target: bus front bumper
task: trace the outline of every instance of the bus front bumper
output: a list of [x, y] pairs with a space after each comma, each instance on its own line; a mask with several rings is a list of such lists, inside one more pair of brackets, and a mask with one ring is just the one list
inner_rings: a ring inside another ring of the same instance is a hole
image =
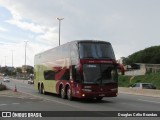
[[118, 91], [109, 91], [105, 92], [81, 92], [74, 97], [83, 98], [90, 98], [103, 97], [116, 97], [118, 95]]

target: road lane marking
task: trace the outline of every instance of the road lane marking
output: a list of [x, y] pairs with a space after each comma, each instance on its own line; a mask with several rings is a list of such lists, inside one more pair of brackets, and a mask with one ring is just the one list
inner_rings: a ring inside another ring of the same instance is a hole
[[[43, 100], [57, 103], [68, 106], [73, 108], [77, 108], [83, 110], [91, 110], [88, 108], [79, 106], [68, 103], [66, 103], [62, 101], [63, 102], [53, 99], [46, 98], [38, 95], [34, 95], [30, 93], [25, 92], [18, 90], [18, 92], [26, 94], [33, 96], [37, 98], [39, 98]], [[23, 88], [27, 88], [29, 87], [24, 87], [23, 85], [23, 87], [19, 85], [16, 86]], [[8, 85], [10, 89], [11, 87], [11, 90], [13, 86]], [[17, 89], [18, 89], [18, 88], [17, 87]]]
[[8, 104], [6, 104], [0, 104], [0, 106], [4, 106]]
[[147, 102], [160, 104], [160, 102], [156, 101], [152, 101], [140, 99], [137, 99], [140, 101]]
[[29, 103], [33, 103], [31, 102], [25, 102], [28, 104]]
[[23, 99], [27, 98], [23, 96], [21, 97], [16, 97], [22, 99]]
[[48, 101], [57, 103], [68, 106], [75, 108], [81, 109], [84, 110], [89, 110], [91, 109], [87, 108], [82, 107], [84, 108], [80, 107], [82, 106], [72, 105], [68, 103], [60, 102], [60, 101], [47, 98], [36, 95], [30, 94], [31, 93], [23, 92], [21, 90], [21, 93], [27, 94], [41, 99], [45, 101], [45, 102]]
[[28, 98], [32, 100], [37, 99], [35, 98]]
[[19, 103], [11, 103], [14, 105], [21, 104]]

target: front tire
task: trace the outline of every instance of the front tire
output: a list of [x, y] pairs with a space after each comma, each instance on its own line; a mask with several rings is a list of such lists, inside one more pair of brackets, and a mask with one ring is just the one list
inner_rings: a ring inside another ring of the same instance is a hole
[[72, 100], [73, 99], [71, 94], [71, 90], [69, 86], [67, 89], [67, 98], [68, 100]]
[[46, 93], [44, 87], [44, 85], [42, 85], [41, 90], [41, 94], [45, 94]]
[[97, 102], [98, 101], [100, 101], [104, 98], [102, 97], [96, 97]]
[[41, 88], [39, 84], [38, 87], [38, 91], [41, 95]]

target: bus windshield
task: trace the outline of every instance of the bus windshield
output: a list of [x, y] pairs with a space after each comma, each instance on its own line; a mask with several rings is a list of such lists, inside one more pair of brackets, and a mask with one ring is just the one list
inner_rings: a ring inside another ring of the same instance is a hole
[[90, 84], [102, 84], [113, 83], [117, 83], [118, 77], [117, 70], [115, 66], [111, 64], [84, 64], [83, 67], [83, 76], [84, 78], [83, 83]]
[[93, 43], [85, 42], [87, 43], [83, 42], [85, 43], [81, 42], [83, 43], [79, 43], [79, 49], [80, 59], [85, 59], [86, 57], [86, 59], [90, 58], [94, 59], [92, 58], [97, 59], [115, 59], [115, 57], [112, 47], [108, 42], [108, 44], [106, 43], [95, 43], [91, 42]]

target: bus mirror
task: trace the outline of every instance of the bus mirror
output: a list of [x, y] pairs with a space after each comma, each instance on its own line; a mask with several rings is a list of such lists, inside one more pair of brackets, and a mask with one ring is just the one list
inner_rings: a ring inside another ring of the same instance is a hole
[[118, 68], [121, 72], [121, 75], [124, 75], [125, 74], [125, 70], [123, 65], [118, 63], [117, 64]]

